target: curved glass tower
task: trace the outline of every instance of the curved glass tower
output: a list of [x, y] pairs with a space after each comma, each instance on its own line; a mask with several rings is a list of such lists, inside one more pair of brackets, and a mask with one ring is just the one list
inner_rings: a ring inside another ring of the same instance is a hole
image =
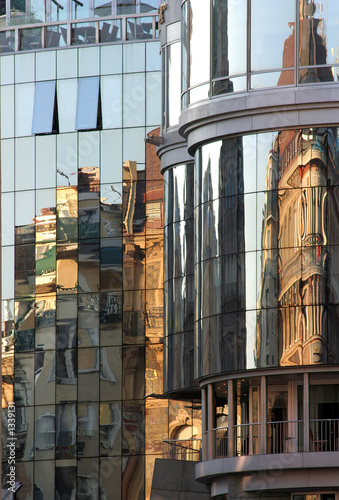
[[[339, 9], [336, 1], [290, 0], [284, 2], [260, 0], [214, 0], [208, 1], [186, 0], [170, 7], [166, 20], [166, 37], [161, 34], [165, 81], [162, 128], [164, 140], [159, 150], [165, 182], [165, 303], [166, 391], [179, 397], [201, 391], [203, 437], [202, 459], [196, 468], [196, 479], [210, 485], [211, 497], [220, 500], [235, 498], [309, 500], [338, 499], [339, 419], [339, 254], [339, 121], [338, 116], [339, 84]], [[173, 80], [172, 74], [181, 42], [181, 89]]]

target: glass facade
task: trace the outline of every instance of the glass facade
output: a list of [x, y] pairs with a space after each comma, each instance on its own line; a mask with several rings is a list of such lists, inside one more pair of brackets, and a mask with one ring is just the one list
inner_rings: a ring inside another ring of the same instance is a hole
[[168, 383], [172, 389], [188, 386], [188, 362], [176, 364], [177, 352], [189, 353], [194, 323], [195, 366], [194, 379], [218, 373], [268, 367], [337, 364], [339, 355], [336, 331], [339, 325], [337, 284], [338, 240], [337, 194], [338, 178], [338, 128], [332, 127], [276, 131], [224, 139], [205, 144], [196, 150], [194, 174], [191, 165], [178, 165], [165, 171], [165, 198], [166, 208], [165, 231], [166, 267], [166, 335], [169, 354], [167, 359]]
[[194, 164], [183, 164], [167, 170], [164, 174], [165, 211], [166, 215], [165, 238], [166, 271], [165, 282], [165, 303], [166, 317], [164, 333], [167, 356], [166, 357], [167, 362], [165, 374], [165, 379], [168, 385], [166, 390], [173, 390], [183, 388], [189, 388], [193, 387], [194, 331], [194, 262], [192, 258], [194, 251], [194, 224], [193, 211], [194, 189]]
[[[339, 318], [337, 312], [337, 270], [338, 228], [336, 187], [338, 183], [338, 128], [313, 128], [264, 133], [221, 140], [203, 146], [196, 152], [195, 180], [196, 268], [197, 300], [195, 323], [197, 343], [201, 358], [196, 361], [196, 376], [258, 367], [313, 365], [337, 363], [339, 354], [336, 334]], [[204, 356], [211, 350], [214, 354], [205, 360]]]
[[3, 489], [7, 486], [9, 468], [7, 442], [11, 431], [9, 406], [15, 404], [16, 480], [23, 485], [15, 495], [19, 499], [80, 497], [114, 499], [127, 498], [134, 499], [149, 498], [154, 459], [162, 454], [162, 439], [169, 434], [169, 409], [167, 399], [159, 405], [153, 398], [145, 399], [145, 395], [162, 393], [163, 263], [163, 182], [154, 146], [145, 146], [144, 139], [160, 122], [160, 76], [159, 43], [155, 41], [146, 43], [48, 51], [48, 67], [44, 52], [10, 55], [1, 57], [1, 107], [2, 129], [1, 151], [2, 253], [2, 331]]
[[207, 1], [202, 4], [194, 0], [186, 0], [182, 6], [182, 40], [183, 46], [182, 69], [182, 108], [195, 102], [224, 94], [278, 86], [299, 85], [321, 82], [333, 82], [338, 80], [338, 12], [336, 0], [328, 0], [325, 6], [304, 0], [289, 0], [282, 3], [277, 0], [241, 0], [237, 2], [218, 0]]

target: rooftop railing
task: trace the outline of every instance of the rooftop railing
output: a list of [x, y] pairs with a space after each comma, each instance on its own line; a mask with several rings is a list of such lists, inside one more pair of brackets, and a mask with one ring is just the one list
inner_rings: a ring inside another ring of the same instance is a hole
[[30, 51], [44, 49], [51, 49], [72, 46], [80, 46], [103, 43], [110, 43], [126, 41], [142, 41], [156, 39], [158, 38], [158, 13], [148, 13], [146, 17], [144, 14], [131, 14], [117, 17], [113, 16], [89, 18], [85, 20], [74, 20], [60, 21], [45, 23], [10, 26], [0, 29], [0, 54], [11, 53], [21, 51]]

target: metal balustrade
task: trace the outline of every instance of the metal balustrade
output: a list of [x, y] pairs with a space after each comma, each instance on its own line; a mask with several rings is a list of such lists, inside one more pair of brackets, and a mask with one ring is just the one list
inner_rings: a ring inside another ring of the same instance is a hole
[[158, 38], [158, 13], [148, 13], [146, 17], [145, 14], [130, 14], [122, 16], [114, 16], [87, 18], [83, 20], [72, 20], [9, 26], [0, 29], [0, 54], [34, 50], [59, 48], [76, 45], [84, 45], [104, 43], [111, 43], [125, 41], [144, 41], [148, 39], [154, 39]]
[[227, 449], [228, 431], [228, 427], [226, 426], [224, 427], [216, 428], [212, 430], [212, 432], [214, 436], [215, 444], [215, 448], [216, 458], [219, 458], [226, 457], [228, 452]]
[[[304, 452], [303, 439], [304, 424], [302, 420], [292, 421], [266, 421], [266, 449], [265, 453], [270, 454]], [[310, 421], [310, 452], [326, 452], [339, 451], [339, 419], [317, 419]], [[233, 426], [234, 440], [234, 456], [247, 456], [260, 454], [261, 423], [247, 423]], [[188, 440], [163, 440], [163, 458], [167, 458], [179, 460], [201, 461], [201, 439], [190, 439]], [[212, 439], [213, 458], [227, 458], [229, 448], [228, 444], [229, 434], [228, 425], [210, 430], [204, 434], [204, 447], [206, 451], [204, 459], [209, 459], [207, 450]]]
[[243, 424], [234, 426], [235, 454], [237, 456], [259, 454], [260, 423], [251, 423], [249, 424]]
[[267, 422], [267, 453], [286, 453], [303, 451], [302, 441], [303, 443], [303, 423], [300, 419], [296, 421], [271, 421]]
[[310, 421], [310, 451], [322, 452], [326, 452], [339, 451], [339, 419], [314, 419]]
[[201, 461], [201, 453], [202, 439], [174, 440], [163, 440], [163, 458], [170, 459], [192, 461]]

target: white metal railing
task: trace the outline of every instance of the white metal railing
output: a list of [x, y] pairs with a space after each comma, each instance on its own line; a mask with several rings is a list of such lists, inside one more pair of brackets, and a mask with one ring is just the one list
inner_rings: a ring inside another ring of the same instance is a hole
[[158, 38], [158, 14], [156, 12], [144, 14], [131, 14], [120, 16], [114, 16], [96, 17], [79, 20], [69, 20], [21, 25], [8, 26], [0, 29], [0, 54], [21, 51], [27, 51], [38, 50], [48, 48], [56, 48], [77, 45], [83, 45], [103, 43], [109, 43], [133, 40], [134, 41], [141, 41]]
[[163, 458], [170, 459], [182, 460], [191, 461], [201, 461], [201, 452], [202, 440], [198, 439], [178, 440], [173, 439], [171, 440], [163, 440]]
[[310, 422], [310, 451], [318, 451], [316, 452], [325, 451], [323, 452], [339, 451], [339, 419], [311, 419]]

